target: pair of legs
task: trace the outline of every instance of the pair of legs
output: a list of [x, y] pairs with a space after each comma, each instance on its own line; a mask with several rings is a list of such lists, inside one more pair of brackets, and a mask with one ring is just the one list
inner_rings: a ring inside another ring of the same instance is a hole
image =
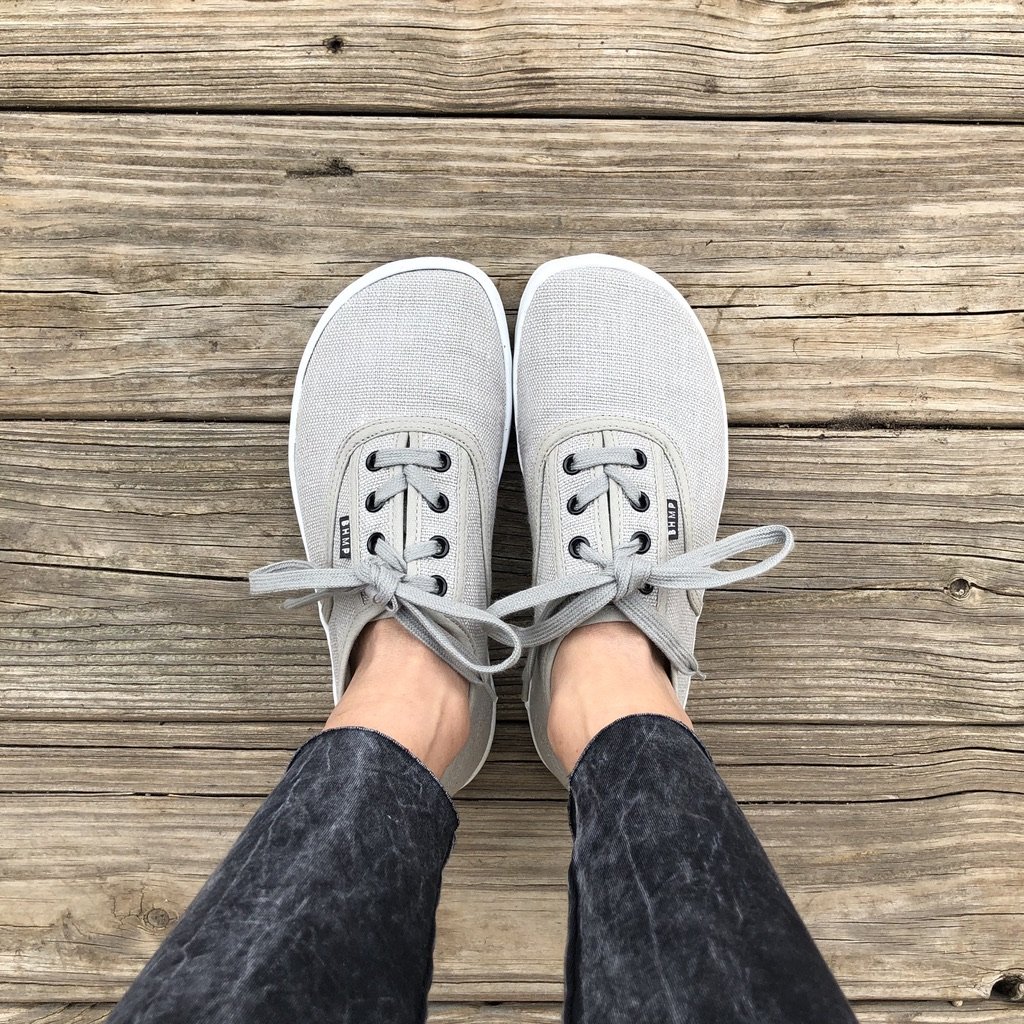
[[[357, 641], [349, 684], [321, 734], [301, 748], [284, 778], [110, 1018], [111, 1024], [226, 1024], [230, 1022], [413, 1022], [425, 1020], [436, 909], [442, 870], [454, 838], [458, 818], [438, 779], [463, 746], [470, 726], [468, 682], [390, 618], [366, 626]], [[569, 1022], [747, 1022], [793, 1024], [853, 1021], [852, 1013], [745, 820], [694, 735], [661, 660], [645, 637], [631, 623], [609, 622], [578, 627], [563, 640], [554, 663], [548, 733], [552, 747], [571, 777], [569, 808], [573, 832], [565, 1016]]]

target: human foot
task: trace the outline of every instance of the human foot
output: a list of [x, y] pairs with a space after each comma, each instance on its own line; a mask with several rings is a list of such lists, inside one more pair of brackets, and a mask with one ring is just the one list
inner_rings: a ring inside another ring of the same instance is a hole
[[[518, 316], [514, 394], [519, 450], [535, 551], [535, 587], [493, 604], [491, 612], [504, 616], [534, 608], [535, 623], [520, 633], [529, 651], [523, 690], [535, 743], [546, 765], [565, 784], [567, 766], [553, 747], [548, 726], [552, 705], [552, 670], [564, 638], [589, 622], [631, 622], [665, 660], [678, 706], [684, 707], [691, 678], [698, 670], [692, 651], [704, 589], [746, 579], [772, 568], [791, 550], [792, 536], [784, 526], [761, 527], [715, 542], [727, 475], [727, 430], [724, 398], [713, 352], [696, 316], [676, 289], [652, 271], [618, 258], [594, 255], [552, 261], [538, 269], [525, 289]], [[758, 562], [728, 573], [712, 568], [729, 557], [768, 547], [780, 549]], [[618, 667], [623, 691], [632, 684], [633, 668], [627, 661]], [[622, 696], [609, 694], [605, 717]], [[567, 740], [567, 758], [577, 741]]]
[[[420, 259], [388, 264], [360, 278], [338, 296], [319, 321], [301, 360], [292, 407], [288, 455], [293, 495], [307, 558], [265, 566], [250, 575], [253, 593], [312, 590], [288, 606], [318, 601], [331, 655], [337, 722], [357, 714], [389, 735], [399, 727], [388, 706], [401, 702], [394, 696], [413, 686], [411, 670], [384, 680], [380, 658], [364, 657], [384, 634], [364, 627], [389, 618], [416, 640], [405, 653], [408, 666], [435, 673], [450, 691], [453, 675], [468, 681], [467, 741], [450, 758], [448, 749], [462, 730], [458, 725], [439, 743], [427, 738], [428, 759], [448, 763], [441, 781], [453, 793], [473, 778], [487, 755], [493, 733], [496, 697], [490, 674], [515, 661], [520, 649], [512, 629], [485, 610], [490, 582], [490, 549], [497, 490], [510, 424], [510, 359], [505, 316], [495, 286], [476, 268], [454, 260]], [[489, 665], [487, 636], [494, 636], [514, 649], [502, 665]], [[430, 718], [459, 706], [448, 698], [431, 706]]]
[[470, 733], [470, 684], [446, 663], [392, 619], [378, 619], [365, 626], [354, 646], [351, 660], [352, 672], [349, 682], [325, 725], [324, 730], [356, 726], [384, 733], [409, 750], [440, 779], [468, 740]]
[[568, 634], [559, 645], [551, 670], [551, 697], [546, 732], [552, 748], [565, 772], [570, 774], [585, 747], [606, 726], [623, 717], [638, 714], [656, 714], [675, 719], [692, 730], [692, 722], [677, 697], [664, 659], [640, 630], [630, 622], [603, 622], [579, 627]]

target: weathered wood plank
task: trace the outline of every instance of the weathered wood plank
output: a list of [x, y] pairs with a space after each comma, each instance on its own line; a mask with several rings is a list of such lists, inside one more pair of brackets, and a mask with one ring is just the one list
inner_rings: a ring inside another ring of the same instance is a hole
[[[786, 802], [829, 803], [876, 802], [928, 798], [966, 792], [1024, 794], [1024, 728], [1004, 726], [781, 725], [757, 722], [700, 724], [698, 730], [737, 799], [743, 804]], [[316, 724], [235, 722], [225, 723], [51, 722], [0, 722], [0, 792], [46, 794], [263, 796], [276, 784], [294, 750], [320, 727]], [[463, 796], [467, 799], [510, 800], [539, 799], [564, 800], [564, 791], [537, 759], [526, 723], [515, 721], [500, 724], [488, 763]]]
[[[823, 951], [853, 998], [982, 998], [1007, 968], [1006, 958], [1022, 928], [1019, 888], [1024, 879], [1019, 852], [1024, 835], [1019, 798], [989, 794], [894, 803], [890, 805], [757, 806], [748, 814]], [[101, 1001], [114, 999], [158, 943], [257, 805], [255, 800], [227, 798], [18, 797], [2, 801], [4, 874], [0, 879], [0, 999], [12, 1001]], [[560, 995], [568, 836], [563, 807], [553, 801], [497, 803], [461, 800], [462, 830], [446, 879], [439, 916], [435, 999], [553, 999]]]
[[[948, 1003], [894, 1002], [854, 1002], [853, 1007], [860, 1024], [1011, 1024], [1019, 1024], [1023, 1014], [1020, 1007], [984, 1001], [954, 1006]], [[527, 1004], [468, 1005], [464, 1004], [435, 1004], [431, 1007], [430, 1024], [561, 1024], [561, 1005], [534, 1003]], [[52, 1024], [48, 1018], [28, 1017], [24, 1021], [18, 1020], [12, 1024]], [[80, 1024], [77, 1018], [56, 1018], [53, 1024]], [[95, 1017], [86, 1017], [82, 1024], [93, 1024]]]
[[828, 421], [1010, 425], [1024, 424], [1021, 211], [1024, 200], [1024, 127], [357, 118], [28, 115], [0, 116], [3, 156], [0, 343], [11, 382], [0, 397], [0, 415], [26, 417], [284, 418], [301, 349], [319, 311], [353, 276], [386, 259], [440, 252], [474, 260], [495, 276], [510, 312], [536, 263], [571, 252], [610, 251], [651, 264], [683, 289], [708, 327], [721, 363], [732, 423], [819, 423]]
[[[946, 1003], [907, 1002], [903, 1003], [854, 1003], [854, 1008], [861, 1024], [1007, 1024], [1021, 1020], [1021, 1007], [984, 1001], [964, 1004], [958, 1008]], [[561, 1005], [556, 1003], [504, 1003], [498, 1004], [432, 1003], [429, 1016], [430, 1024], [561, 1024]], [[103, 1024], [111, 1008], [111, 1004], [8, 1004], [0, 1007], [0, 1024]]]
[[352, 0], [342, 8], [311, 2], [253, 6], [238, 0], [203, 0], [189, 5], [187, 19], [173, 0], [148, 0], [132, 3], [35, 0], [6, 11], [0, 70], [0, 105], [22, 107], [236, 109], [426, 112], [804, 116], [955, 120], [1018, 120], [1024, 83], [1019, 8], [1012, 0], [958, 0], [956, 4], [899, 0], [845, 0], [838, 4], [724, 2], [692, 5], [601, 0], [583, 7], [569, 1], [516, 0], [462, 5]]
[[[288, 492], [283, 425], [8, 424], [0, 429], [0, 549], [14, 566], [0, 595], [0, 664], [7, 676], [0, 694], [0, 718], [181, 720], [258, 718], [316, 720], [328, 711], [328, 669], [321, 629], [311, 608], [286, 613], [273, 601], [250, 600], [241, 576], [254, 565], [301, 552]], [[767, 521], [788, 522], [797, 531], [798, 549], [778, 571], [749, 585], [709, 595], [697, 652], [710, 677], [694, 690], [693, 714], [706, 721], [779, 721], [1021, 724], [1024, 533], [1019, 437], [1013, 432], [925, 431], [850, 433], [806, 430], [734, 430], [731, 481], [723, 522], [727, 531]], [[527, 584], [529, 544], [515, 467], [509, 466], [500, 502], [494, 575], [499, 593]], [[503, 715], [516, 714], [515, 680], [503, 685]]]

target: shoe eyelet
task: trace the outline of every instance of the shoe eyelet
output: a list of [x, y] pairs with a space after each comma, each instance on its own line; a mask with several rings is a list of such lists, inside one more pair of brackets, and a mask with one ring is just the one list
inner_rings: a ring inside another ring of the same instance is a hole
[[436, 467], [434, 472], [444, 473], [451, 467], [451, 459], [448, 453], [442, 450], [438, 450], [437, 454], [441, 462], [440, 466]]
[[449, 500], [444, 493], [440, 493], [437, 504], [436, 505], [428, 501], [426, 503], [431, 510], [436, 513], [443, 513], [447, 511], [449, 507]]
[[574, 536], [567, 545], [569, 554], [574, 558], [581, 559], [582, 557], [579, 550], [582, 545], [589, 545], [588, 538], [581, 536]]
[[439, 575], [433, 575], [432, 579], [435, 581], [436, 588], [435, 593], [436, 596], [444, 596], [447, 592], [448, 586], [445, 578]]
[[631, 541], [639, 541], [640, 546], [636, 554], [644, 554], [651, 548], [651, 539], [648, 533], [644, 531], [637, 531], [631, 536]]
[[440, 535], [435, 535], [429, 539], [436, 544], [438, 549], [436, 553], [432, 557], [439, 559], [446, 557], [450, 550], [450, 546], [448, 540], [444, 537]]
[[640, 593], [644, 595], [648, 595], [654, 592], [654, 587], [650, 584], [643, 584], [638, 588]]
[[365, 503], [366, 510], [372, 513], [378, 512], [383, 508], [383, 504], [377, 504], [375, 498], [375, 491], [371, 491], [367, 496]]
[[372, 472], [378, 471], [383, 468], [376, 464], [377, 451], [373, 451], [368, 454], [365, 461], [365, 465], [368, 470]]
[[581, 471], [573, 466], [575, 456], [573, 452], [563, 459], [562, 467], [564, 472], [569, 475], [575, 475]]
[[575, 494], [569, 498], [566, 508], [570, 515], [580, 515], [585, 510], [585, 506], [580, 505]]
[[634, 450], [636, 457], [636, 462], [632, 468], [637, 470], [641, 470], [645, 468], [648, 462], [646, 454], [640, 448], [635, 448]]
[[367, 549], [370, 554], [375, 554], [377, 545], [379, 541], [384, 540], [384, 535], [379, 532], [373, 532], [367, 540]]
[[646, 492], [641, 492], [639, 502], [634, 502], [630, 500], [633, 509], [639, 512], [646, 512], [650, 507], [650, 500]]

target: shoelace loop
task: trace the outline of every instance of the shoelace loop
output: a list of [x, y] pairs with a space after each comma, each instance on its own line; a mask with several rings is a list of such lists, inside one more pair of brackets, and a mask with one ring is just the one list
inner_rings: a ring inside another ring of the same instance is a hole
[[[638, 539], [616, 546], [609, 559], [585, 543], [577, 544], [574, 554], [595, 568], [537, 585], [494, 603], [488, 611], [503, 618], [529, 610], [535, 611], [534, 624], [518, 629], [523, 648], [534, 649], [564, 635], [589, 620], [610, 603], [639, 628], [680, 672], [701, 676], [699, 666], [668, 621], [643, 596], [652, 589], [704, 590], [746, 580], [771, 570], [787, 556], [795, 543], [791, 531], [783, 525], [768, 525], [744, 531], [661, 562], [638, 553], [642, 545]], [[603, 472], [581, 488], [569, 502], [582, 509], [605, 493], [614, 479], [632, 505], [639, 506], [644, 494], [624, 470], [644, 468], [646, 456], [636, 448], [597, 448], [566, 459], [565, 470], [571, 473], [600, 467]], [[770, 547], [779, 549], [751, 565], [727, 572], [713, 567], [729, 558]]]
[[[378, 539], [371, 554], [349, 565], [323, 568], [302, 560], [287, 560], [264, 566], [250, 573], [250, 592], [257, 595], [302, 590], [313, 592], [284, 601], [285, 608], [295, 608], [355, 591], [388, 610], [403, 627], [468, 680], [497, 673], [513, 666], [523, 651], [517, 631], [493, 613], [437, 593], [437, 581], [431, 576], [409, 575], [408, 564], [436, 554], [436, 542], [428, 541], [409, 546], [402, 554], [384, 539]], [[441, 491], [428, 477], [426, 469], [443, 472], [451, 463], [443, 452], [425, 452], [412, 449], [390, 449], [374, 453], [371, 469], [398, 468], [398, 472], [374, 491], [374, 504], [379, 507], [410, 487], [420, 493], [431, 506], [440, 505]], [[511, 648], [511, 653], [495, 666], [468, 658], [452, 626], [455, 621], [480, 626], [486, 635]]]

